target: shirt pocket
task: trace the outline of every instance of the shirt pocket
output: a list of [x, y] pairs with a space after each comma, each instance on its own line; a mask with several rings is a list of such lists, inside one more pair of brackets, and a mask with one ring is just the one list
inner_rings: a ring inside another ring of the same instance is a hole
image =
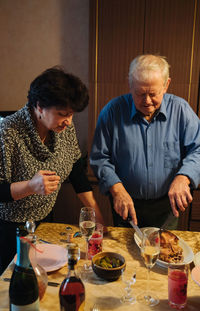
[[164, 144], [164, 167], [167, 168], [176, 168], [179, 166], [180, 160], [180, 151], [179, 142], [177, 141], [165, 141]]

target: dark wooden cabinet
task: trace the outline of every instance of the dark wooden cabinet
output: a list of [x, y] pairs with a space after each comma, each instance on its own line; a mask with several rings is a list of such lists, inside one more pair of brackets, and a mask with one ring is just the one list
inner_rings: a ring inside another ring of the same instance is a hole
[[[80, 209], [83, 205], [80, 201], [75, 192], [72, 186], [69, 182], [66, 182], [62, 184], [55, 206], [54, 207], [53, 215], [54, 213], [54, 220], [55, 222], [71, 224], [79, 224], [79, 217]], [[113, 226], [112, 215], [108, 197], [105, 196], [100, 193], [98, 185], [96, 182], [93, 182], [92, 185], [95, 197], [101, 210], [104, 217], [105, 223], [105, 225], [109, 226]]]
[[198, 188], [198, 189], [194, 191], [193, 198], [193, 203], [192, 201], [191, 208], [189, 218], [189, 230], [194, 231], [200, 231], [200, 188]]

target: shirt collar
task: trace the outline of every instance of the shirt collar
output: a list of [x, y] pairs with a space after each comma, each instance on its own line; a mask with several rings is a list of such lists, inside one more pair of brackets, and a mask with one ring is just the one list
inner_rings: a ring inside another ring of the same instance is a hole
[[164, 96], [159, 110], [156, 116], [157, 117], [160, 115], [164, 116], [165, 121], [167, 118], [166, 106]]

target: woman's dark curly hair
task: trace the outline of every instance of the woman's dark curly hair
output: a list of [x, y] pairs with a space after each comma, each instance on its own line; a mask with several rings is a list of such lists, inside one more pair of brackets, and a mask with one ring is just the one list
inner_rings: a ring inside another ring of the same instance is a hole
[[41, 108], [46, 108], [55, 107], [59, 109], [65, 108], [70, 108], [75, 112], [79, 112], [83, 111], [88, 104], [89, 100], [88, 91], [86, 87], [80, 79], [72, 74], [64, 72], [62, 68], [58, 67], [54, 67], [46, 70], [40, 75], [34, 79], [30, 86], [30, 89], [27, 96], [29, 103], [32, 107], [36, 107], [38, 101]]

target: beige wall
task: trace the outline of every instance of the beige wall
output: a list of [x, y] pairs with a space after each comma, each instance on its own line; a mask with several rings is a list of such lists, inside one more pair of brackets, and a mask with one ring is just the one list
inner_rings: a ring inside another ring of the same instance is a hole
[[[31, 81], [46, 68], [57, 65], [62, 65], [67, 70], [77, 75], [88, 85], [88, 51], [89, 29], [89, 0], [0, 0], [0, 111], [8, 111], [20, 109], [26, 103], [27, 93]], [[87, 110], [74, 117], [77, 129], [77, 133], [83, 153], [87, 150], [87, 130], [88, 114]]]

